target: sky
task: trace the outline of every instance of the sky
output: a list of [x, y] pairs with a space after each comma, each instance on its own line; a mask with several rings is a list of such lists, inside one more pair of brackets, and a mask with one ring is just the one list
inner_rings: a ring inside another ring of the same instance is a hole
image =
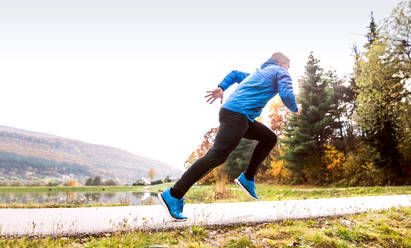
[[[180, 1], [154, 0], [150, 1], [126, 0], [12, 0], [0, 0], [0, 125], [47, 133], [81, 141], [115, 147], [143, 156], [158, 160], [183, 170], [183, 163], [202, 141], [205, 132], [218, 125], [218, 112], [221, 105], [216, 101], [211, 105], [205, 101], [206, 91], [214, 89], [231, 70], [253, 72], [275, 52], [280, 51], [291, 59], [290, 73], [296, 89], [311, 50], [325, 70], [335, 70], [340, 77], [352, 72], [353, 60], [351, 49], [354, 43], [360, 47], [366, 42], [365, 35], [372, 10], [378, 25], [400, 1], [396, 0], [360, 0], [332, 1], [328, 0], [248, 1], [238, 0]], [[234, 90], [233, 86], [225, 92], [225, 99]], [[267, 113], [268, 106], [262, 113]]]

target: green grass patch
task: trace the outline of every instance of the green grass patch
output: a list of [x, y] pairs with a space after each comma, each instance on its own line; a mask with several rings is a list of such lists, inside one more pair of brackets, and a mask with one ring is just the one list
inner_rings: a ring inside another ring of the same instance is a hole
[[[380, 195], [411, 194], [411, 186], [387, 186], [365, 187], [333, 188], [301, 188], [298, 186], [283, 186], [264, 184], [256, 184], [256, 192], [261, 201], [293, 200], [300, 199], [312, 199], [342, 197], [373, 196]], [[226, 199], [215, 199], [211, 186], [193, 186], [188, 192], [186, 196], [187, 202], [191, 203], [214, 202], [225, 202], [248, 201], [253, 201], [239, 189], [235, 184], [230, 184], [226, 186], [231, 188], [233, 193], [233, 197]]]
[[239, 238], [233, 238], [224, 243], [224, 248], [249, 248], [254, 247], [254, 246], [251, 240], [245, 237], [241, 237]]
[[411, 207], [406, 208], [392, 208], [392, 209], [339, 217], [302, 220], [286, 220], [273, 223], [254, 225], [243, 225], [228, 227], [207, 228], [196, 226], [180, 230], [162, 231], [146, 231], [109, 233], [96, 237], [71, 237], [30, 239], [26, 238], [14, 239], [0, 239], [0, 247], [49, 247], [53, 248], [62, 247], [152, 247], [190, 247], [194, 248], [205, 247], [253, 247], [257, 248], [264, 247], [334, 247], [338, 248], [343, 247], [411, 247], [411, 241], [409, 233], [411, 222]]

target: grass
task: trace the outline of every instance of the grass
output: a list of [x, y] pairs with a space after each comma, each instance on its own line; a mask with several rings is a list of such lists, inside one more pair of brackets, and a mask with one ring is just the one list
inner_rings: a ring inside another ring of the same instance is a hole
[[[312, 188], [308, 189], [304, 188], [288, 186], [280, 186], [265, 184], [257, 184], [256, 192], [261, 201], [272, 201], [287, 200], [308, 199], [330, 198], [345, 197], [370, 196], [382, 195], [411, 194], [411, 186], [386, 186], [364, 187], [334, 188]], [[222, 202], [253, 201], [234, 184], [227, 185], [227, 187], [231, 188], [232, 197], [222, 199], [215, 196], [212, 186], [196, 186], [190, 189], [186, 196], [187, 203], [201, 203]]]
[[180, 230], [151, 232], [143, 231], [104, 234], [99, 237], [68, 237], [31, 239], [27, 238], [13, 239], [0, 239], [0, 247], [110, 247], [214, 247], [238, 248], [245, 247], [253, 248], [268, 247], [411, 247], [411, 238], [410, 234], [411, 222], [411, 208], [404, 207], [340, 217], [299, 220], [284, 220], [274, 223], [269, 223], [257, 225], [242, 225], [229, 227], [207, 228], [196, 226]]
[[[287, 200], [310, 199], [367, 196], [403, 194], [411, 194], [411, 186], [386, 186], [364, 187], [330, 188], [299, 186], [290, 186], [263, 184], [257, 184], [256, 192], [259, 197], [260, 201], [272, 201]], [[228, 202], [251, 201], [248, 196], [244, 193], [234, 184], [223, 185], [219, 184], [217, 185], [194, 185], [188, 192], [185, 197], [187, 203], [201, 203]], [[57, 186], [55, 187], [0, 187], [0, 193], [10, 193], [73, 192], [108, 193], [125, 192], [144, 192], [144, 186], [83, 186], [73, 187]], [[18, 204], [20, 203], [4, 204], [0, 204], [0, 208], [27, 208], [58, 207], [83, 207], [106, 206], [130, 205], [126, 203], [112, 204], [97, 204], [92, 205], [51, 203], [37, 204], [33, 203], [29, 204]], [[153, 193], [160, 192], [174, 184], [172, 183], [168, 183], [145, 187], [147, 190]], [[220, 194], [224, 191], [224, 195]]]

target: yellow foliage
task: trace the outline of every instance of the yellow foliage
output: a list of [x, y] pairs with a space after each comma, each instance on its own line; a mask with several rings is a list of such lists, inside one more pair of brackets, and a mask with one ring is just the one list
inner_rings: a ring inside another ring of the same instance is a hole
[[333, 145], [329, 144], [324, 144], [325, 149], [324, 153], [323, 162], [324, 162], [326, 166], [326, 170], [328, 175], [333, 182], [340, 180], [344, 175], [343, 166], [346, 160], [344, 153], [337, 150]]
[[326, 166], [327, 169], [330, 170], [342, 168], [342, 164], [345, 162], [345, 158], [344, 153], [338, 151], [333, 145], [329, 144], [324, 144], [325, 148], [326, 148], [324, 156], [325, 156]]
[[354, 153], [348, 153], [347, 158], [343, 166], [343, 178], [339, 183], [340, 185], [359, 186], [357, 185], [365, 186], [382, 185], [387, 184], [386, 178], [392, 178], [392, 176], [386, 174], [383, 169], [376, 167], [372, 161], [367, 161], [363, 158], [366, 158], [370, 156], [369, 151], [365, 147], [361, 147]]
[[283, 166], [284, 162], [283, 160], [272, 160], [270, 164], [270, 168], [267, 171], [267, 173], [270, 178], [274, 184], [288, 184], [291, 182], [292, 178], [292, 172]]

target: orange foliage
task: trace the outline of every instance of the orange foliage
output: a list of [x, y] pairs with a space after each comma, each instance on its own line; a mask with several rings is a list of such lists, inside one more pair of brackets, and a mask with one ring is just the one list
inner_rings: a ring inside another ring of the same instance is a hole
[[154, 168], [150, 168], [147, 174], [150, 179], [153, 180], [154, 180], [156, 173]]
[[73, 179], [71, 180], [67, 180], [64, 184], [64, 186], [78, 186], [79, 185], [77, 180]]
[[205, 155], [207, 151], [211, 148], [214, 143], [218, 130], [218, 128], [211, 128], [209, 131], [208, 130], [204, 136], [204, 139], [202, 143], [197, 150], [197, 157], [199, 158]]
[[[211, 128], [210, 130], [205, 133], [203, 141], [198, 148], [194, 151], [192, 153], [189, 157], [185, 162], [185, 168], [187, 168], [191, 166], [194, 162], [206, 154], [209, 149], [211, 148], [214, 143], [218, 130], [218, 128]], [[220, 175], [220, 174], [224, 172], [220, 169], [221, 166], [216, 168], [202, 178], [199, 182], [203, 184], [208, 184], [216, 182]]]
[[285, 123], [286, 119], [289, 114], [289, 112], [280, 100], [280, 98], [276, 97], [272, 102], [270, 106], [270, 112], [269, 116], [270, 122], [270, 127], [276, 134], [280, 134], [281, 132], [281, 126]]

